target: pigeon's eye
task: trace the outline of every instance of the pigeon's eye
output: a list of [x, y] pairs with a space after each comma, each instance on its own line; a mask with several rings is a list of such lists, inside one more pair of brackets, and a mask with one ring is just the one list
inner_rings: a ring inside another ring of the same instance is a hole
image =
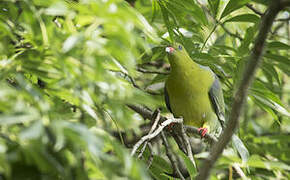
[[179, 50], [182, 50], [182, 46], [180, 44], [178, 47]]

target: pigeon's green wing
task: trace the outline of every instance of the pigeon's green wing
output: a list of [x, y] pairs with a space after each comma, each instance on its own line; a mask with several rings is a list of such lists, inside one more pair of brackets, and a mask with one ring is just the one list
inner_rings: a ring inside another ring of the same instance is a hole
[[214, 110], [217, 116], [219, 121], [223, 128], [224, 128], [225, 122], [225, 106], [222, 89], [218, 78], [215, 74], [212, 75], [216, 78], [215, 79], [210, 89], [209, 93], [209, 97], [212, 104]]
[[[215, 79], [215, 80], [209, 92], [209, 96], [213, 107], [216, 114], [223, 128], [225, 128], [225, 107], [223, 95], [221, 86], [217, 76], [214, 73]], [[245, 162], [247, 161], [249, 157], [249, 153], [247, 149], [243, 143], [238, 136], [234, 134], [232, 138], [232, 142], [234, 147], [238, 152], [241, 157], [242, 161]]]
[[164, 96], [167, 109], [172, 113], [173, 113], [171, 107], [170, 108], [169, 96], [167, 90], [166, 89], [166, 85], [164, 88]]

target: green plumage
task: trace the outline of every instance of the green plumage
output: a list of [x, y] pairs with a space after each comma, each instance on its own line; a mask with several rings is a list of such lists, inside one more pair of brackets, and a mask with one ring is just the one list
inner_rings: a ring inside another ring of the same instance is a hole
[[171, 72], [165, 84], [165, 97], [167, 106], [176, 118], [182, 116], [186, 125], [190, 125], [198, 127], [206, 127], [210, 133], [220, 134], [224, 119], [224, 104], [222, 92], [219, 82], [215, 74], [207, 67], [202, 66], [194, 62], [189, 56], [186, 51], [181, 45], [177, 45], [174, 49], [174, 51], [168, 53], [168, 57], [171, 65]]
[[[184, 121], [184, 124], [199, 127], [207, 128], [210, 133], [219, 136], [225, 125], [225, 105], [222, 90], [218, 78], [209, 67], [202, 66], [194, 62], [190, 57], [182, 45], [178, 44], [175, 46], [166, 48], [171, 67], [171, 72], [165, 84], [165, 99], [166, 105], [175, 117], [183, 117]], [[249, 153], [242, 141], [235, 135], [232, 137], [234, 147], [238, 152], [244, 162], [249, 158]]]

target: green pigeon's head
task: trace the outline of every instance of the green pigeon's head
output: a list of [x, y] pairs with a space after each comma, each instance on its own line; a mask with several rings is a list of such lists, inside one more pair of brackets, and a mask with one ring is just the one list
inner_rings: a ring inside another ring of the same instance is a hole
[[176, 64], [185, 63], [187, 63], [183, 61], [191, 60], [190, 59], [190, 58], [184, 47], [180, 44], [178, 43], [176, 43], [172, 46], [166, 47], [165, 50], [166, 51], [168, 55], [168, 59], [169, 59], [171, 65]]

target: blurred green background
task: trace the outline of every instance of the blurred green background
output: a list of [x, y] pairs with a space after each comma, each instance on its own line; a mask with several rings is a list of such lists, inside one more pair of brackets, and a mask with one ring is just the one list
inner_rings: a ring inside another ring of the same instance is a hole
[[[81, 0], [77, 1], [63, 0], [1, 0], [0, 5], [0, 156], [0, 179], [144, 179], [170, 179], [164, 172], [172, 172], [163, 148], [155, 151], [152, 164], [148, 170], [148, 156], [142, 159], [132, 158], [130, 152], [114, 133], [125, 135], [130, 139], [138, 138], [142, 133], [141, 125], [148, 122], [128, 108], [125, 104], [141, 104], [153, 109], [161, 107], [164, 114], [168, 113], [163, 102], [163, 85], [170, 68], [163, 49], [171, 43], [176, 41], [183, 44], [192, 58], [199, 63], [210, 67], [222, 80], [226, 106], [226, 112], [230, 111], [233, 93], [253, 44], [261, 21], [261, 14], [265, 11], [270, 2], [263, 0], [207, 0], [139, 0], [127, 2], [123, 0]], [[290, 68], [289, 51], [290, 33], [289, 8], [280, 12], [273, 25], [269, 34], [263, 60], [249, 93], [238, 133], [250, 152], [250, 160], [244, 164], [234, 150], [228, 147], [214, 168], [211, 179], [228, 179], [230, 166], [234, 164], [240, 166], [247, 177], [253, 179], [290, 179], [290, 115], [288, 111], [290, 102]]]

